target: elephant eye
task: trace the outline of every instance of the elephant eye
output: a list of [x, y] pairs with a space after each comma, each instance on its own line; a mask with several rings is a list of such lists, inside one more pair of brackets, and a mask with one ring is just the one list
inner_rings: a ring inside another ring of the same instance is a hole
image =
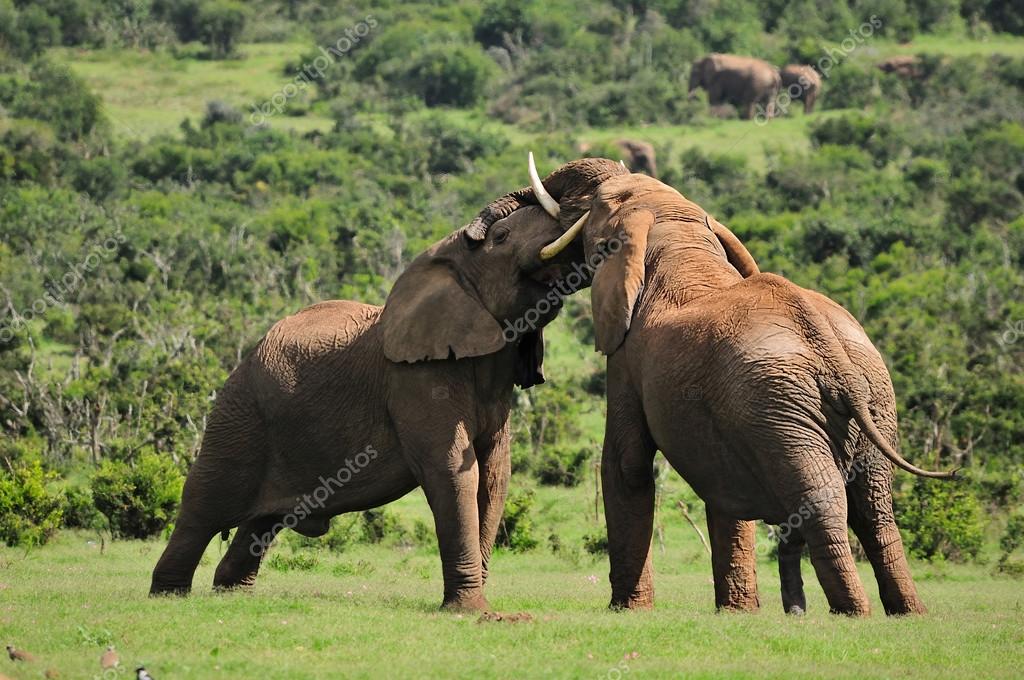
[[508, 229], [500, 229], [495, 232], [493, 239], [494, 244], [500, 244], [504, 242], [508, 239], [510, 233]]

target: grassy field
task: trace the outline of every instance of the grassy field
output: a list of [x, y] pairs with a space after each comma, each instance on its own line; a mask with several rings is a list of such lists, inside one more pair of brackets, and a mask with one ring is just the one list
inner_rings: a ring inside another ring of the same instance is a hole
[[[19, 666], [3, 661], [2, 672], [14, 678], [35, 678], [51, 667], [67, 679], [98, 676], [100, 654], [107, 643], [116, 644], [125, 667], [143, 663], [158, 678], [314, 678], [389, 676], [414, 677], [775, 677], [1018, 677], [1024, 634], [1024, 590], [1017, 581], [993, 580], [986, 568], [913, 565], [921, 594], [932, 611], [924, 618], [886, 619], [873, 592], [874, 616], [857, 621], [830, 615], [805, 561], [810, 613], [799, 620], [782, 615], [774, 564], [765, 559], [760, 566], [763, 611], [756, 615], [714, 614], [709, 561], [691, 528], [665, 512], [665, 552], [656, 552], [657, 610], [647, 613], [610, 613], [607, 608], [607, 560], [584, 554], [555, 556], [545, 544], [528, 554], [497, 554], [488, 595], [498, 611], [530, 613], [533, 622], [478, 624], [476, 616], [438, 613], [441, 585], [438, 559], [430, 548], [362, 546], [340, 554], [319, 552], [317, 564], [304, 572], [265, 566], [255, 593], [212, 594], [208, 588], [223, 545], [213, 542], [196, 576], [196, 594], [187, 599], [147, 598], [149, 573], [162, 548], [161, 542], [118, 542], [101, 549], [93, 535], [66, 532], [41, 551], [0, 550], [0, 626], [4, 640], [37, 655], [35, 664]], [[540, 538], [550, 531], [593, 528], [592, 507], [580, 505], [580, 491], [540, 490]], [[404, 516], [427, 516], [422, 494], [417, 492], [396, 503]], [[868, 566], [860, 566], [868, 591], [875, 590]], [[279, 555], [290, 555], [290, 546], [275, 547]]]
[[[196, 593], [188, 599], [149, 599], [145, 593], [163, 541], [99, 543], [98, 535], [65, 531], [44, 548], [30, 551], [0, 547], [0, 638], [39, 657], [24, 667], [0, 659], [0, 677], [39, 678], [49, 668], [66, 678], [100, 677], [98, 659], [106, 644], [116, 644], [125, 668], [109, 677], [132, 678], [135, 665], [145, 664], [159, 680], [171, 678], [499, 677], [609, 678], [638, 677], [1019, 677], [1024, 659], [1024, 591], [1021, 581], [992, 577], [992, 563], [964, 566], [914, 562], [912, 568], [929, 615], [907, 619], [884, 618], [868, 564], [859, 565], [876, 614], [859, 621], [831, 616], [808, 563], [803, 563], [811, 612], [800, 620], [782, 616], [775, 563], [764, 555], [759, 566], [763, 611], [756, 615], [721, 615], [714, 613], [709, 558], [674, 504], [696, 496], [672, 473], [665, 482], [659, 518], [665, 533], [655, 555], [658, 608], [649, 614], [608, 612], [607, 558], [586, 553], [583, 536], [603, 531], [596, 516], [593, 476], [576, 489], [538, 488], [534, 513], [537, 549], [527, 554], [497, 553], [493, 564], [489, 600], [501, 612], [528, 612], [534, 620], [521, 623], [477, 623], [477, 617], [438, 613], [442, 584], [436, 548], [414, 545], [359, 545], [341, 553], [304, 549], [306, 568], [287, 568], [294, 542], [285, 537], [275, 549], [254, 593], [212, 594], [208, 587], [225, 544], [214, 540], [195, 578]], [[293, 42], [243, 45], [238, 60], [211, 61], [144, 52], [55, 50], [57, 59], [68, 63], [102, 96], [117, 139], [143, 139], [162, 133], [176, 134], [183, 118], [200, 119], [208, 101], [223, 100], [248, 113], [250, 104], [265, 101], [290, 81], [283, 70], [309, 47]], [[576, 131], [578, 141], [603, 142], [632, 137], [654, 142], [662, 160], [690, 147], [745, 156], [751, 168], [763, 169], [773, 151], [807, 149], [807, 126], [837, 112], [798, 113], [763, 126], [739, 120], [710, 120], [699, 126], [654, 126]], [[926, 36], [904, 45], [874, 42], [854, 57], [868, 60], [898, 53], [1024, 54], [1024, 40], [962, 41]], [[596, 367], [602, 360], [570, 337], [562, 317], [548, 331], [546, 367], [555, 385], [559, 377]], [[416, 492], [389, 506], [407, 526], [432, 520], [421, 492]], [[300, 132], [332, 126], [323, 115], [291, 116], [272, 117], [270, 125]], [[581, 414], [587, 446], [599, 443], [605, 418], [599, 409]], [[502, 126], [516, 144], [530, 141], [531, 133]], [[556, 535], [563, 549], [553, 552], [550, 537]], [[517, 478], [514, 489], [531, 484]]]

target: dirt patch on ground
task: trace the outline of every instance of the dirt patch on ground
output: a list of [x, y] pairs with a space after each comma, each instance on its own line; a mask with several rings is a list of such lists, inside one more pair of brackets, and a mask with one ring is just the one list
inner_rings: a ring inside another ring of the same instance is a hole
[[524, 612], [516, 613], [484, 612], [477, 621], [477, 623], [497, 622], [510, 623], [531, 622], [535, 619], [529, 614]]

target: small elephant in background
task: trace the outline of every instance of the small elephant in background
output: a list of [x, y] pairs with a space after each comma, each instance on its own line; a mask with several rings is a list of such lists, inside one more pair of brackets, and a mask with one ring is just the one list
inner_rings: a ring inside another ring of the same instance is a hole
[[615, 142], [623, 154], [627, 167], [633, 172], [642, 173], [657, 179], [657, 166], [655, 149], [651, 143], [636, 140], [622, 139]]
[[[561, 299], [552, 292], [583, 252], [578, 242], [557, 256], [544, 254], [566, 229], [528, 188], [492, 201], [470, 224], [446, 237], [415, 259], [397, 280], [383, 308], [344, 300], [322, 302], [279, 321], [232, 373], [215, 401], [198, 457], [189, 472], [173, 533], [153, 572], [150, 594], [185, 594], [191, 589], [194, 572], [211, 538], [239, 527], [214, 575], [215, 588], [253, 586], [263, 557], [278, 531], [287, 527], [309, 537], [325, 534], [334, 515], [385, 505], [421, 485], [433, 512], [443, 572], [445, 609], [489, 610], [483, 591], [492, 549], [504, 507], [510, 473], [509, 418], [515, 385], [526, 388], [542, 382], [543, 326], [556, 316]], [[556, 201], [588, 201], [587, 188], [614, 174], [628, 172], [615, 162], [602, 173], [581, 175], [571, 163], [545, 180]]]
[[707, 90], [709, 103], [713, 106], [728, 103], [735, 106], [743, 118], [750, 119], [754, 117], [755, 106], [760, 105], [766, 117], [771, 119], [775, 114], [775, 103], [781, 87], [781, 76], [774, 66], [762, 60], [751, 57], [712, 53], [693, 63], [689, 81], [689, 91], [691, 95], [698, 87]]
[[919, 58], [913, 55], [897, 55], [888, 58], [876, 64], [876, 67], [884, 73], [893, 74], [906, 79], [915, 79], [921, 77], [922, 73], [921, 62]]
[[812, 66], [796, 64], [789, 64], [779, 70], [783, 89], [792, 101], [802, 101], [804, 105], [804, 113], [808, 114], [813, 112], [816, 101], [822, 86], [822, 81], [820, 75]]
[[[626, 139], [622, 139], [614, 141], [614, 146], [621, 155], [623, 161], [629, 171], [643, 173], [656, 178], [657, 174], [656, 152], [652, 144], [643, 141]], [[587, 154], [593, 150], [595, 145], [590, 142], [580, 142], [575, 146], [580, 154]]]

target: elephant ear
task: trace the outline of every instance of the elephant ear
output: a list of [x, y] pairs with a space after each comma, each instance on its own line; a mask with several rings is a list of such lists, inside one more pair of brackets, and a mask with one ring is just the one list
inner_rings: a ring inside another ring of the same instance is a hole
[[388, 297], [379, 321], [382, 327], [384, 354], [390, 360], [396, 362], [411, 362], [480, 356], [493, 353], [504, 347], [505, 341], [500, 326], [480, 302], [459, 284], [456, 273], [445, 259], [439, 258], [428, 251], [416, 258], [398, 279]]
[[544, 346], [543, 329], [542, 328], [529, 332], [520, 339], [517, 349], [517, 359], [515, 369], [515, 384], [521, 388], [526, 389], [545, 382], [545, 377], [543, 371]]
[[715, 235], [725, 251], [729, 263], [745, 278], [761, 273], [755, 260], [740, 240], [736, 235], [724, 225], [705, 213], [705, 222], [708, 227]]
[[593, 232], [607, 235], [596, 240], [587, 237], [587, 259], [592, 262], [595, 254], [602, 253], [608, 255], [598, 267], [593, 278], [591, 293], [595, 331], [595, 348], [608, 356], [614, 353], [622, 343], [630, 326], [634, 309], [644, 286], [645, 270], [645, 256], [649, 230], [654, 223], [655, 215], [650, 210], [642, 209], [611, 217], [607, 225], [595, 224], [591, 226]]

